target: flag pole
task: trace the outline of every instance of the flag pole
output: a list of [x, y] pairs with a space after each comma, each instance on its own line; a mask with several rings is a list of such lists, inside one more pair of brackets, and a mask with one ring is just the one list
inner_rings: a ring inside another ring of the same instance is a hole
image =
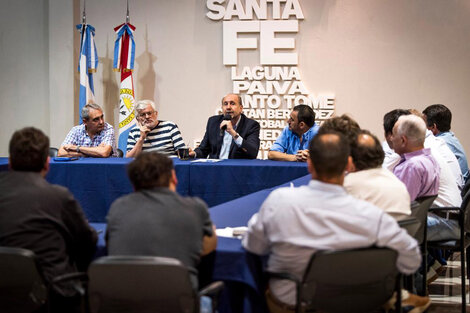
[[86, 0], [84, 0], [84, 6], [82, 16], [82, 23], [83, 25], [86, 24]]
[[135, 99], [133, 78], [133, 74], [135, 55], [135, 46], [134, 35], [135, 27], [130, 24], [129, 0], [126, 0], [127, 6], [125, 23], [121, 24], [113, 29], [117, 34], [117, 38], [115, 42], [113, 67], [115, 71], [121, 71], [121, 79], [119, 97], [120, 97], [119, 106], [119, 134], [118, 145], [121, 150], [125, 151], [127, 142], [128, 134], [131, 128], [135, 126], [135, 113], [134, 111]]

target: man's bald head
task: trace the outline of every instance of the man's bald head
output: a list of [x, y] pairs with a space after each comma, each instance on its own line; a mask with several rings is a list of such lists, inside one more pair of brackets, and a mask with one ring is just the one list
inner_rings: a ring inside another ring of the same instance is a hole
[[361, 130], [357, 135], [355, 140], [351, 148], [351, 154], [356, 170], [357, 171], [380, 167], [382, 165], [384, 158], [384, 152], [382, 148], [381, 144], [377, 137], [375, 136], [367, 130]]
[[334, 132], [324, 132], [326, 133], [316, 135], [311, 141], [309, 146], [310, 160], [316, 172], [318, 180], [326, 180], [340, 177], [344, 174], [348, 161], [350, 150], [348, 142], [345, 136], [340, 133]]

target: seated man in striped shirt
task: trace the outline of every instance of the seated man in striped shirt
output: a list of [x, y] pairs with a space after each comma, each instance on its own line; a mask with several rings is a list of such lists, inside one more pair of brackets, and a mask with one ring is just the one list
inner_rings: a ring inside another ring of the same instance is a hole
[[176, 124], [170, 121], [161, 121], [157, 119], [158, 113], [156, 110], [154, 101], [149, 100], [142, 100], [137, 102], [135, 109], [136, 115], [137, 125], [130, 130], [127, 142], [127, 150], [126, 157], [135, 157], [143, 151], [156, 151], [163, 154], [170, 155], [174, 155], [179, 148], [185, 147], [185, 144], [178, 128]]

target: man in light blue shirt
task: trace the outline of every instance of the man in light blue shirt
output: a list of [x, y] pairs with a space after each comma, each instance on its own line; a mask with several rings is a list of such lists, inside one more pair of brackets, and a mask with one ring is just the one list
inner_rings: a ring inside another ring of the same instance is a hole
[[296, 105], [293, 109], [288, 120], [288, 126], [286, 126], [271, 148], [268, 154], [268, 158], [272, 160], [287, 161], [297, 161], [306, 162], [309, 156], [308, 149], [309, 144], [318, 131], [319, 127], [315, 122], [315, 114], [312, 108], [306, 105]]
[[450, 131], [451, 127], [452, 114], [450, 110], [444, 105], [440, 104], [435, 104], [427, 107], [423, 112], [426, 117], [427, 128], [433, 132], [434, 136], [442, 138], [446, 143], [450, 149], [455, 155], [459, 163], [462, 174], [465, 181], [469, 178], [469, 171], [468, 164], [465, 152], [460, 142], [453, 132]]

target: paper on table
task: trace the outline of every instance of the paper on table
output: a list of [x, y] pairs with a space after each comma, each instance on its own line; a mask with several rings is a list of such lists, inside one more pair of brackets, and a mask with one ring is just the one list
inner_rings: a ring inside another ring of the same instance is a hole
[[193, 163], [199, 163], [197, 162], [206, 163], [218, 162], [222, 160], [220, 159], [197, 159], [190, 162]]
[[229, 227], [218, 229], [216, 229], [216, 235], [220, 237], [237, 238], [241, 237], [247, 230], [248, 228], [244, 226], [240, 226], [242, 227]]

